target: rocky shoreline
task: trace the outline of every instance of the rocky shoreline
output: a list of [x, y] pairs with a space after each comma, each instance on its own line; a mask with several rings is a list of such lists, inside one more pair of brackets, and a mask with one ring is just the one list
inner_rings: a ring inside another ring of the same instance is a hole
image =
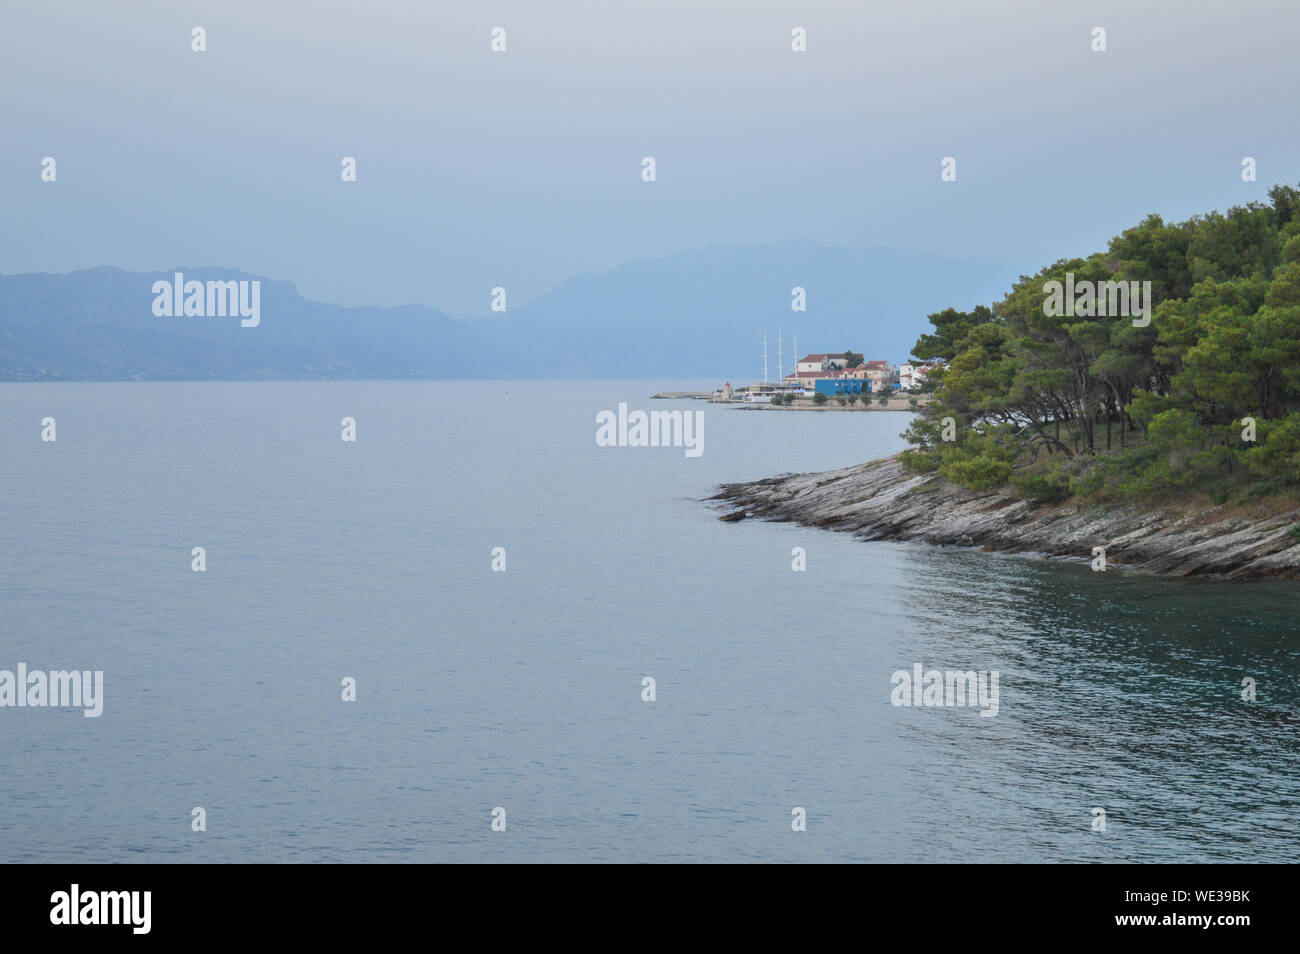
[[978, 547], [988, 551], [1029, 553], [1093, 559], [1093, 547], [1104, 547], [1107, 563], [1172, 576], [1214, 574], [1238, 579], [1281, 578], [1300, 579], [1300, 542], [1287, 532], [1300, 523], [1300, 509], [1279, 513], [1256, 508], [1198, 505], [1179, 511], [1163, 511], [1129, 505], [1101, 505], [1070, 500], [1060, 504], [1039, 503], [996, 492], [975, 493], [932, 475], [906, 475], [896, 456], [833, 471], [773, 477], [753, 482], [725, 484], [714, 498], [729, 509], [719, 519], [731, 521], [754, 517], [854, 533], [864, 539], [921, 541], [932, 544]]

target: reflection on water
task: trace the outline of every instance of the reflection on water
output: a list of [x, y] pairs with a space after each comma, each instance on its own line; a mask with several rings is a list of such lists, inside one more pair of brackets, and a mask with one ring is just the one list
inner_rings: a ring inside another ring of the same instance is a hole
[[[984, 861], [1291, 860], [1297, 795], [1298, 586], [1159, 579], [1059, 562], [855, 539], [850, 535], [754, 521], [723, 524], [702, 500], [721, 482], [846, 465], [898, 450], [905, 414], [747, 412], [680, 401], [652, 405], [705, 411], [705, 454], [595, 446], [595, 413], [624, 401], [642, 409], [665, 382], [7, 385], [0, 391], [0, 665], [104, 670], [105, 713], [95, 720], [56, 710], [0, 709], [0, 860], [327, 861], [533, 860]], [[891, 673], [914, 666], [1000, 671], [1000, 712], [891, 706]], [[40, 443], [38, 422], [58, 417], [58, 443]], [[207, 572], [190, 572], [190, 547], [207, 547]], [[357, 443], [339, 441], [343, 416], [357, 419]], [[358, 702], [340, 701], [340, 679], [357, 679]], [[207, 809], [208, 831], [190, 832], [192, 807]], [[1258, 680], [1258, 702], [1241, 702], [1240, 681]], [[508, 572], [490, 571], [495, 546], [507, 548]], [[495, 806], [508, 809], [508, 831], [490, 831]], [[807, 572], [791, 571], [794, 546], [807, 549]], [[792, 808], [807, 810], [807, 832], [791, 831]], [[1090, 831], [1094, 806], [1109, 816], [1105, 834]], [[645, 675], [657, 680], [656, 702], [640, 700]]]
[[[950, 610], [920, 619], [904, 650], [919, 659], [971, 658], [1002, 671], [1002, 713], [993, 728], [968, 719], [957, 723], [980, 749], [980, 775], [996, 776], [983, 782], [1038, 821], [1036, 837], [1042, 852], [1094, 859], [1289, 860], [1294, 854], [1287, 841], [1300, 795], [1300, 706], [1300, 642], [1296, 622], [1300, 593], [1292, 583], [1164, 579], [1126, 571], [1092, 572], [1085, 561], [1043, 561], [970, 552], [915, 549], [908, 557], [914, 599]], [[1107, 810], [1107, 834], [1066, 838], [1063, 816], [1078, 822], [1094, 804]], [[1242, 679], [1256, 679], [1257, 701], [1242, 700]]]

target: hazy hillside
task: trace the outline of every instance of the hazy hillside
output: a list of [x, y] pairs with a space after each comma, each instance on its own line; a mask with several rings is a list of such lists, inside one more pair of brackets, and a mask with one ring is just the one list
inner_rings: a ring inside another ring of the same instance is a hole
[[[771, 374], [776, 372], [778, 328], [783, 333], [787, 369], [791, 362], [791, 336], [796, 333], [801, 351], [862, 350], [871, 359], [905, 360], [929, 314], [958, 301], [978, 302], [1002, 297], [1021, 273], [1014, 263], [985, 260], [951, 260], [930, 254], [883, 248], [856, 250], [793, 241], [767, 246], [716, 247], [680, 253], [668, 258], [633, 262], [603, 274], [575, 276], [526, 306], [472, 324], [491, 340], [529, 356], [529, 374], [550, 377], [699, 377], [748, 381], [762, 372], [762, 333], [768, 332]], [[791, 311], [791, 290], [798, 285], [807, 290], [807, 312]]]
[[[471, 331], [437, 311], [417, 306], [398, 308], [347, 308], [304, 300], [291, 283], [261, 279], [261, 321], [257, 327], [243, 328], [238, 318], [161, 318], [152, 314], [154, 280], [171, 280], [173, 271], [144, 274], [103, 267], [75, 273], [0, 276], [0, 380], [427, 378], [491, 375], [495, 365]], [[259, 277], [228, 269], [184, 268], [186, 280], [250, 280]]]
[[[682, 378], [748, 380], [762, 372], [761, 333], [770, 334], [771, 372], [776, 373], [776, 331], [786, 335], [786, 364], [793, 360], [788, 339], [796, 333], [803, 352], [852, 348], [895, 361], [906, 357], [928, 314], [955, 301], [973, 303], [1000, 297], [1019, 274], [1014, 265], [884, 249], [855, 250], [789, 242], [769, 246], [716, 247], [627, 264], [604, 274], [575, 276], [535, 301], [501, 314], [457, 321], [429, 307], [347, 308], [302, 299], [291, 283], [262, 279], [260, 326], [244, 329], [237, 318], [164, 318], [153, 315], [153, 281], [170, 280], [175, 269], [147, 274], [102, 267], [76, 273], [0, 275], [0, 380], [247, 379], [368, 378]], [[259, 276], [219, 268], [183, 268], [187, 280], [251, 280]], [[807, 312], [791, 312], [791, 288], [807, 289]]]

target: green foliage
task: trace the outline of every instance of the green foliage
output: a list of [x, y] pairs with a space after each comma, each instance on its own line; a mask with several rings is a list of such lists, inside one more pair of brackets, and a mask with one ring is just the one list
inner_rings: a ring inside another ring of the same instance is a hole
[[1244, 455], [1247, 465], [1254, 473], [1266, 476], [1276, 476], [1300, 474], [1300, 413], [1294, 413], [1281, 420], [1272, 422], [1262, 422], [1257, 429], [1255, 445], [1246, 450]]
[[1282, 253], [1282, 263], [1292, 263], [1300, 260], [1300, 233], [1289, 238], [1284, 247]]
[[1011, 484], [1018, 494], [1027, 498], [1047, 502], [1059, 502], [1072, 495], [1070, 476], [1059, 471], [1020, 473], [1011, 479]]
[[986, 454], [979, 454], [972, 457], [958, 459], [944, 462], [940, 467], [940, 474], [946, 479], [977, 491], [989, 490], [1005, 484], [1011, 475], [1011, 464], [994, 456]]
[[1012, 475], [1013, 449], [1004, 439], [1006, 434], [999, 431], [972, 436], [962, 443], [947, 443], [940, 449], [938, 471], [945, 479], [978, 491], [989, 490], [1006, 484]]
[[1188, 260], [1194, 282], [1209, 279], [1221, 281], [1258, 275], [1267, 275], [1278, 262], [1282, 248], [1274, 210], [1259, 203], [1251, 203], [1244, 207], [1233, 207], [1226, 216], [1213, 212], [1199, 220], [1188, 248]]
[[901, 452], [900, 457], [904, 472], [912, 474], [925, 474], [937, 472], [941, 463], [938, 455], [914, 448], [910, 448]]
[[1104, 468], [1095, 468], [1081, 474], [1069, 476], [1067, 484], [1068, 494], [1089, 497], [1101, 496], [1107, 487], [1106, 474]]
[[[935, 399], [919, 407], [905, 435], [913, 447], [902, 458], [909, 473], [935, 473], [971, 488], [987, 489], [1009, 483], [1016, 493], [1036, 500], [1060, 500], [1070, 495], [1137, 499], [1191, 493], [1222, 500], [1276, 493], [1300, 485], [1300, 190], [1280, 184], [1269, 191], [1270, 204], [1253, 203], [1171, 224], [1154, 215], [1111, 240], [1105, 252], [1057, 262], [1017, 282], [1000, 302], [963, 312], [951, 308], [928, 316], [934, 331], [921, 335], [912, 352], [917, 359], [947, 362], [928, 377]], [[1090, 305], [1091, 291], [1074, 307], [1057, 310], [1064, 288], [1095, 284], [1097, 302], [1115, 304], [1150, 282], [1150, 299], [1126, 312]], [[1244, 417], [1256, 421], [1256, 441], [1243, 440]], [[943, 421], [955, 423], [955, 440], [944, 441]]]
[[813, 400], [815, 405], [820, 406], [825, 404], [828, 399], [826, 394], [819, 392], [814, 394]]
[[950, 360], [956, 355], [959, 345], [975, 325], [992, 322], [995, 316], [990, 308], [980, 305], [967, 314], [951, 308], [929, 316], [929, 320], [936, 330], [934, 334], [923, 334], [913, 349], [913, 357], [919, 361], [936, 360]]

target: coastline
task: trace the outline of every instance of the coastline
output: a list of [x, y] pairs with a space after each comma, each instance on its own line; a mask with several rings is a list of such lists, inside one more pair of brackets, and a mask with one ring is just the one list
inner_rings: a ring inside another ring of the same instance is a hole
[[816, 405], [810, 402], [802, 402], [791, 405], [776, 405], [764, 403], [726, 402], [713, 402], [717, 403], [726, 403], [747, 411], [792, 411], [825, 412], [829, 411], [842, 412], [900, 412], [915, 413], [915, 409], [904, 402], [891, 401], [889, 405], [883, 406], [873, 402], [868, 404], [860, 402], [854, 405], [840, 405], [835, 402], [829, 401], [821, 405]]
[[749, 403], [743, 400], [716, 400], [712, 392], [686, 391], [660, 391], [650, 396], [649, 400], [703, 400], [713, 405], [733, 407], [746, 410], [799, 411], [897, 411], [915, 412], [916, 408], [911, 405], [908, 396], [893, 397], [885, 406], [873, 400], [861, 400], [854, 403], [841, 405], [837, 401], [829, 400], [819, 405], [812, 400], [800, 400], [794, 404]]
[[853, 533], [865, 540], [919, 541], [936, 545], [978, 547], [986, 551], [1094, 559], [1093, 547], [1104, 547], [1107, 564], [1170, 576], [1217, 575], [1238, 579], [1300, 578], [1300, 543], [1287, 532], [1300, 522], [1300, 509], [1278, 512], [1234, 506], [1195, 504], [1162, 510], [1127, 504], [1105, 505], [1071, 499], [1059, 504], [1040, 503], [997, 492], [979, 493], [945, 482], [934, 475], [908, 475], [897, 455], [828, 472], [796, 474], [722, 485], [718, 494], [707, 499], [724, 502], [723, 522], [757, 518]]

